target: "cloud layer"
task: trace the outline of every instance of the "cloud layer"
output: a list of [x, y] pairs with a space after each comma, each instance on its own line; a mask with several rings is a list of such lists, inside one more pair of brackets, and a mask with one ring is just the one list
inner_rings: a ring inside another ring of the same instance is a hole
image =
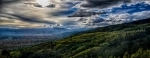
[[129, 0], [86, 0], [86, 3], [82, 4], [83, 7], [94, 7], [103, 8], [107, 7], [118, 4], [122, 3], [126, 3], [131, 1]]
[[[44, 28], [51, 27], [51, 28], [55, 27], [72, 28], [72, 29], [77, 28], [82, 28], [101, 27], [109, 25], [124, 23], [133, 21], [141, 19], [149, 18], [150, 12], [150, 5], [149, 0], [84, 0], [86, 1], [82, 0], [50, 0], [50, 2], [48, 3], [55, 5], [54, 7], [47, 7], [41, 8], [43, 7], [38, 7], [31, 3], [35, 3], [37, 2], [34, 0], [2, 0], [3, 5], [2, 6], [0, 16], [0, 26], [3, 27], [7, 27], [26, 28]], [[81, 9], [82, 8], [87, 9], [90, 11], [94, 11], [96, 10], [106, 12], [106, 14], [101, 14], [89, 17], [78, 17], [68, 18], [67, 16], [75, 12], [79, 9]], [[31, 4], [23, 4], [25, 3], [29, 3]]]

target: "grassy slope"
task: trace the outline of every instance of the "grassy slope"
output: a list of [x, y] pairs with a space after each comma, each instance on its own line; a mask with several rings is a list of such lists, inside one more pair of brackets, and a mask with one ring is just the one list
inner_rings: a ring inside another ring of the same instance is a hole
[[[26, 57], [33, 58], [92, 58], [90, 57], [97, 58], [108, 58], [112, 56], [119, 57], [123, 57], [125, 53], [131, 54], [131, 55], [135, 53], [136, 55], [136, 51], [137, 51], [141, 48], [145, 50], [146, 49], [150, 49], [150, 23], [150, 19], [147, 19], [143, 20], [130, 23], [116, 25], [99, 28], [93, 29], [95, 30], [91, 30], [84, 32], [82, 32], [66, 38], [64, 39], [59, 40], [51, 42], [45, 43], [31, 47], [20, 50], [19, 51], [22, 55], [19, 57], [24, 58], [28, 58]], [[13, 51], [11, 52], [15, 52], [17, 51]]]

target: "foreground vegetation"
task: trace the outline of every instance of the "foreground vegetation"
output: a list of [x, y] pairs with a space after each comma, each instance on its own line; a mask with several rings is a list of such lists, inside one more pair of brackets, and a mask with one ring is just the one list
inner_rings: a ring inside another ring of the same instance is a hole
[[51, 42], [49, 42], [26, 48], [13, 50], [2, 50], [1, 53], [0, 58], [150, 58], [150, 23], [150, 19], [144, 19], [146, 20], [142, 20], [130, 23], [116, 25], [99, 28], [98, 28], [84, 32], [79, 33], [69, 37], [59, 40]]

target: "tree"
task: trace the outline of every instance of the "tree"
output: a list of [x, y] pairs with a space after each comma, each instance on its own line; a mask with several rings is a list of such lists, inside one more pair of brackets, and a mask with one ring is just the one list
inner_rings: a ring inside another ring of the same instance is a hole
[[130, 54], [129, 56], [128, 52], [126, 52], [123, 57], [124, 58], [130, 58]]

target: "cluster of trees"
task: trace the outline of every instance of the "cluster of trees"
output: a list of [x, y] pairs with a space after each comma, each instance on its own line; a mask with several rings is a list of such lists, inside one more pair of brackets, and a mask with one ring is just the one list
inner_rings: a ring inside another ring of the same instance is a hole
[[123, 58], [150, 58], [150, 50], [147, 50], [139, 49], [136, 53], [130, 54], [127, 52], [124, 54]]
[[101, 28], [96, 28], [98, 29], [91, 30], [77, 34], [73, 35], [74, 36], [67, 37], [63, 39], [55, 41], [44, 43], [34, 46], [21, 49], [18, 49], [10, 51], [6, 50], [2, 50], [0, 57], [3, 58], [41, 58], [150, 58], [150, 23], [149, 19], [146, 19], [146, 20], [134, 22], [132, 23], [109, 26]]
[[21, 54], [20, 51], [15, 51], [11, 52], [10, 50], [3, 49], [5, 50], [2, 50], [0, 54], [0, 58], [20, 58]]

